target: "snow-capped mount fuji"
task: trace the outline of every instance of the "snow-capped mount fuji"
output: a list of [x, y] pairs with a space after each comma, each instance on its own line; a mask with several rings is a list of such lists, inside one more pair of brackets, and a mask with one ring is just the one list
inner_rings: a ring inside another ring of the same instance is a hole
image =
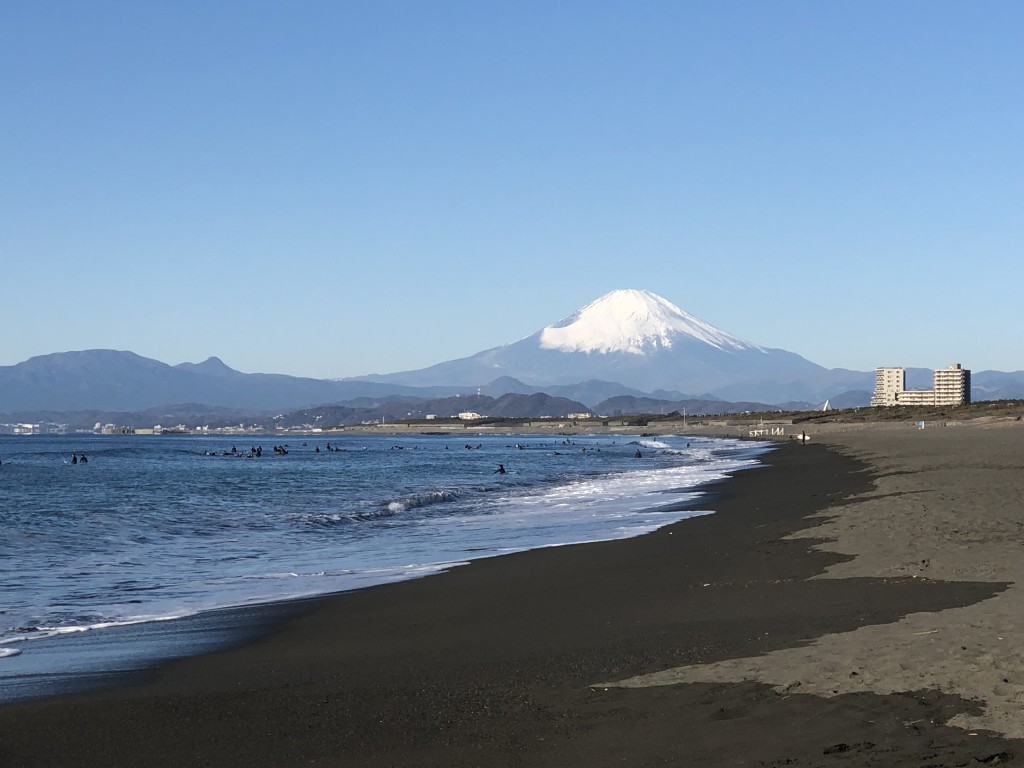
[[563, 320], [540, 331], [539, 339], [541, 348], [559, 351], [609, 354], [618, 352], [641, 355], [661, 349], [670, 349], [680, 337], [695, 339], [719, 349], [762, 349], [722, 331], [685, 312], [667, 300], [651, 292], [642, 290], [618, 290], [605, 295]]
[[800, 399], [816, 400], [830, 372], [793, 352], [760, 346], [740, 339], [690, 315], [666, 299], [644, 290], [615, 290], [561, 320], [519, 341], [416, 371], [360, 377], [364, 380], [414, 386], [482, 386], [500, 377], [510, 377], [532, 386], [568, 385], [593, 380], [613, 382], [649, 393], [659, 389], [690, 394], [709, 394], [724, 398], [776, 402]]

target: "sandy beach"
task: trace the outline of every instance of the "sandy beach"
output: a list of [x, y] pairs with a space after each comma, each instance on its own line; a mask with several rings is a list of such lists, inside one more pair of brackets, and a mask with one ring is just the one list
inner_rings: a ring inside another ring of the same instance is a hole
[[904, 425], [838, 426], [817, 431], [816, 439], [869, 463], [875, 476], [874, 490], [854, 496], [849, 504], [819, 516], [819, 524], [793, 534], [790, 538], [811, 541], [818, 550], [846, 555], [849, 559], [829, 566], [820, 579], [897, 578], [947, 582], [966, 581], [1004, 583], [1008, 587], [993, 599], [955, 610], [914, 613], [897, 622], [819, 638], [807, 646], [702, 666], [679, 667], [614, 683], [632, 687], [688, 682], [760, 681], [781, 689], [828, 697], [859, 692], [894, 693], [928, 688], [982, 703], [979, 710], [959, 712], [947, 722], [968, 730], [987, 730], [1024, 740], [1024, 591], [1018, 586], [1024, 576], [1024, 428], [1004, 424], [937, 427], [920, 430]]
[[425, 766], [800, 765], [889, 766], [1024, 765], [1024, 593], [1018, 585], [1024, 564], [1024, 426], [1009, 423], [917, 429], [901, 424], [820, 427], [805, 446], [786, 441], [766, 459], [767, 468], [746, 471], [715, 487], [699, 506], [716, 510], [637, 539], [539, 550], [476, 562], [439, 576], [320, 599], [283, 611], [273, 632], [240, 648], [177, 661], [144, 676], [131, 686], [0, 707], [0, 766]]

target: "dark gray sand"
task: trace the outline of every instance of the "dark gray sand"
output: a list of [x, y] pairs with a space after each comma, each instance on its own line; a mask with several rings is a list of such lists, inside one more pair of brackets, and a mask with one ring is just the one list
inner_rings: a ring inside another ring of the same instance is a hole
[[[619, 766], [676, 765], [903, 766], [1024, 765], [1024, 742], [961, 726], [986, 713], [986, 701], [965, 698], [966, 691], [907, 673], [896, 688], [848, 683], [862, 674], [884, 676], [912, 658], [868, 670], [871, 659], [884, 659], [891, 647], [853, 647], [849, 661], [827, 655], [848, 650], [826, 644], [876, 627], [890, 628], [910, 619], [975, 611], [980, 615], [1013, 591], [999, 571], [953, 579], [951, 569], [928, 565], [946, 581], [897, 568], [860, 571], [847, 536], [843, 555], [829, 550], [827, 542], [806, 536], [822, 511], [835, 521], [867, 502], [881, 519], [889, 514], [884, 499], [915, 499], [914, 475], [888, 474], [904, 484], [876, 490], [878, 474], [898, 472], [902, 457], [887, 465], [883, 449], [845, 446], [841, 451], [816, 443], [784, 445], [766, 459], [770, 467], [741, 473], [718, 487], [704, 504], [717, 511], [636, 539], [542, 550], [477, 562], [440, 576], [311, 601], [267, 636], [238, 649], [178, 661], [156, 670], [137, 686], [0, 706], [0, 766]], [[828, 647], [808, 661], [786, 661], [766, 674], [751, 661], [823, 644]], [[654, 687], [610, 687], [655, 673], [683, 675], [694, 669], [708, 671], [703, 682], [654, 681]], [[976, 509], [975, 523], [985, 528], [985, 510]], [[816, 536], [839, 536], [826, 524]], [[872, 528], [872, 518], [847, 527]]]

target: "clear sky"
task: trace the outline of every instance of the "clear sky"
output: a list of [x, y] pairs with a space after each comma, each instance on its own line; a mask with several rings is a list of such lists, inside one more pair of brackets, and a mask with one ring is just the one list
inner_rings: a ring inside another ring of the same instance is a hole
[[616, 288], [650, 289], [720, 329], [760, 345], [790, 349], [822, 365], [867, 370], [883, 365], [1012, 370], [1024, 369], [1024, 2], [928, 0], [545, 2], [326, 0], [322, 2], [9, 0], [0, 5], [0, 278], [3, 324], [0, 366], [51, 352], [97, 348], [125, 349], [172, 364], [216, 355], [238, 370], [337, 378], [418, 368], [519, 340]]

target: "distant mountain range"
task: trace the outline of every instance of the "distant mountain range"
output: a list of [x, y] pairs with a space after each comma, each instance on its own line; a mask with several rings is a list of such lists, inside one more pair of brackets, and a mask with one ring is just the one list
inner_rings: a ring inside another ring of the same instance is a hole
[[[0, 366], [0, 414], [28, 417], [35, 414], [166, 412], [173, 406], [193, 414], [212, 409], [235, 417], [248, 413], [276, 414], [299, 413], [317, 406], [341, 406], [360, 416], [377, 411], [388, 417], [425, 410], [445, 416], [445, 399], [456, 399], [460, 410], [478, 410], [469, 397], [486, 397], [486, 415], [539, 417], [588, 410], [598, 413], [665, 412], [687, 406], [693, 414], [717, 407], [722, 412], [762, 407], [811, 408], [828, 399], [835, 408], [867, 405], [874, 386], [874, 372], [824, 368], [792, 352], [755, 345], [711, 326], [648, 291], [618, 290], [600, 298], [568, 317], [518, 341], [420, 370], [334, 380], [235, 371], [217, 358], [173, 366], [126, 351], [92, 350], [42, 355], [12, 366]], [[1024, 399], [1024, 372], [981, 371], [973, 374], [973, 399]], [[930, 388], [932, 370], [907, 369], [908, 386]]]
[[275, 374], [247, 374], [234, 370], [214, 356], [199, 364], [185, 363], [174, 366], [124, 351], [89, 350], [38, 356], [13, 366], [0, 367], [0, 411], [71, 411], [92, 409], [122, 411], [140, 410], [173, 403], [197, 403], [254, 410], [288, 410], [314, 404], [338, 402], [365, 396], [376, 397], [397, 394], [424, 395], [423, 390], [402, 386], [314, 379]]
[[[601, 397], [653, 395], [658, 400], [715, 399], [728, 402], [751, 401], [774, 404], [841, 402], [852, 406], [868, 404], [874, 387], [875, 372], [824, 368], [793, 352], [756, 345], [713, 327], [650, 291], [618, 290], [605, 295], [562, 320], [516, 342], [418, 370], [362, 377], [352, 380], [413, 386], [464, 385], [497, 380], [519, 386], [518, 392], [534, 388], [595, 404]], [[1024, 373], [975, 372], [973, 376], [975, 399], [1008, 399], [1024, 396]], [[932, 387], [932, 369], [907, 369], [908, 387], [926, 389]], [[590, 382], [594, 392], [582, 392], [580, 382]]]
[[519, 341], [419, 370], [361, 378], [357, 380], [411, 386], [478, 385], [501, 376], [515, 379], [527, 385], [546, 388], [589, 380], [612, 382], [645, 393], [661, 390], [727, 399], [742, 399], [775, 402], [785, 400], [821, 400], [852, 388], [873, 390], [873, 374], [828, 370], [792, 352], [762, 347], [742, 340], [693, 317], [661, 297], [648, 291], [620, 290], [605, 295], [570, 316]]

